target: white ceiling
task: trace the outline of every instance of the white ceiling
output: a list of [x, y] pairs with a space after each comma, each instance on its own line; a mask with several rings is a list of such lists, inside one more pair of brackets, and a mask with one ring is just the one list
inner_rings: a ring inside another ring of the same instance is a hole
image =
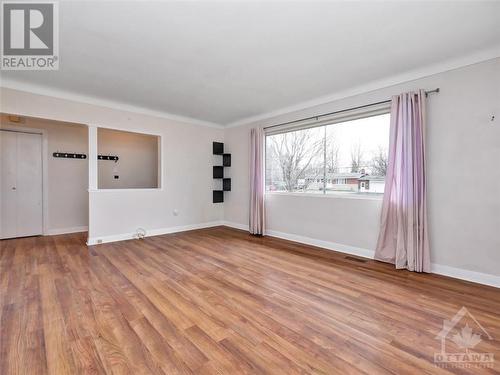
[[134, 2], [100, 1], [87, 2], [61, 1], [60, 6], [60, 71], [2, 72], [4, 86], [16, 84], [75, 94], [219, 124], [229, 124], [369, 83], [500, 46], [500, 2], [264, 2]]

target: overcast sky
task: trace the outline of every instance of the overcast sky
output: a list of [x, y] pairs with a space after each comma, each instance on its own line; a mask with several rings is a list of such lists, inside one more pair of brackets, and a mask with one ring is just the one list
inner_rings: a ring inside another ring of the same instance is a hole
[[[357, 144], [361, 145], [363, 155], [361, 168], [367, 168], [366, 172], [370, 173], [370, 163], [373, 157], [377, 154], [380, 147], [387, 152], [389, 140], [390, 114], [384, 114], [330, 125], [326, 125], [327, 137], [328, 140], [334, 139], [334, 143], [338, 149], [338, 173], [351, 172], [351, 151]], [[297, 131], [298, 132], [306, 132], [309, 134], [307, 138], [307, 149], [314, 150], [314, 144], [320, 145], [310, 167], [323, 168], [323, 146], [325, 131], [325, 127], [321, 126]], [[273, 153], [266, 153], [267, 163], [267, 168], [279, 168], [276, 160], [272, 163], [270, 159]], [[276, 137], [278, 143], [285, 141], [283, 138], [284, 134], [270, 135], [271, 138]], [[293, 143], [293, 138], [289, 138], [290, 148]], [[267, 141], [267, 147], [270, 147], [271, 143]], [[306, 158], [302, 161], [305, 163], [308, 159]], [[328, 150], [332, 150], [329, 145]]]
[[346, 172], [345, 168], [350, 168], [351, 164], [351, 150], [352, 146], [358, 143], [362, 145], [363, 153], [365, 162], [371, 160], [373, 154], [377, 152], [380, 145], [387, 151], [389, 142], [390, 113], [382, 115], [376, 116], [331, 125], [327, 126], [327, 137], [333, 132], [335, 139], [338, 140], [337, 144], [339, 148], [339, 166], [341, 172]]

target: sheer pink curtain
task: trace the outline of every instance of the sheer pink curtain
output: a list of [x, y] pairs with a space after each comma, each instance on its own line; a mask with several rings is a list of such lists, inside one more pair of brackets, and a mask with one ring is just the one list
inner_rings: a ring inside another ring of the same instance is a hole
[[396, 268], [406, 268], [411, 271], [422, 272], [430, 272], [430, 253], [428, 241], [428, 233], [426, 203], [425, 128], [425, 92], [421, 90], [417, 92], [404, 93], [392, 98], [390, 131], [389, 158], [381, 220], [381, 226], [375, 255], [375, 259], [395, 264]]
[[264, 235], [264, 132], [262, 128], [251, 129], [250, 138], [250, 205], [249, 230], [251, 234], [260, 235]]

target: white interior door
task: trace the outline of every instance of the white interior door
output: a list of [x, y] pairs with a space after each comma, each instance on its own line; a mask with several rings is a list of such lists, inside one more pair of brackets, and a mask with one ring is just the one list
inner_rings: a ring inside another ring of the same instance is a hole
[[17, 168], [17, 133], [6, 131], [0, 131], [0, 161], [1, 165], [0, 174], [1, 181], [0, 186], [0, 221], [0, 234], [1, 238], [17, 237], [17, 196], [15, 188], [16, 184]]
[[36, 134], [7, 131], [0, 131], [0, 153], [1, 165], [0, 174], [1, 178], [0, 187], [0, 239], [38, 235], [43, 234], [42, 180], [42, 134]]

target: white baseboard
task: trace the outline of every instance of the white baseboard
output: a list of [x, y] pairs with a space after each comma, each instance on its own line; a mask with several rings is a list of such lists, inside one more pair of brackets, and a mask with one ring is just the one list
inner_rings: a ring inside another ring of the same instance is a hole
[[[292, 234], [271, 230], [266, 230], [265, 235], [267, 236], [279, 238], [304, 244], [318, 247], [326, 249], [358, 256], [373, 259], [374, 251], [372, 250], [361, 248], [343, 244], [320, 240], [315, 239], [308, 237]], [[248, 225], [225, 221], [221, 224], [229, 227], [248, 231]]]
[[[322, 248], [357, 256], [373, 259], [374, 255], [374, 250], [366, 249], [343, 244], [320, 240], [315, 239], [298, 235], [271, 230], [267, 230], [266, 235]], [[436, 264], [432, 264], [431, 269], [432, 273], [491, 286], [500, 288], [500, 276], [462, 269], [444, 265]], [[248, 225], [225, 221], [222, 221], [223, 225], [237, 229], [248, 230]]]
[[279, 238], [313, 246], [319, 247], [325, 249], [357, 256], [373, 259], [374, 251], [372, 250], [362, 248], [343, 244], [320, 240], [302, 236], [291, 234], [281, 232], [272, 230], [267, 230], [266, 235], [273, 237]]
[[500, 289], [500, 276], [462, 269], [444, 265], [437, 264], [433, 263], [431, 267], [432, 274], [433, 273], [464, 280], [495, 287]]
[[233, 228], [242, 230], [247, 231], [249, 230], [249, 228], [248, 224], [241, 224], [233, 222], [226, 221], [222, 221], [222, 223], [221, 225], [227, 226]]
[[79, 227], [74, 227], [55, 229], [50, 229], [43, 235], [57, 235], [75, 233], [83, 232], [87, 232], [88, 230], [88, 226], [77, 226]]
[[[172, 227], [146, 230], [146, 237], [154, 236], [173, 233], [206, 228], [219, 226], [223, 225], [221, 221], [215, 221], [203, 223]], [[119, 241], [134, 239], [137, 237], [135, 232], [130, 233], [126, 233], [113, 235], [103, 236], [98, 236], [87, 239], [87, 244], [88, 246]]]

